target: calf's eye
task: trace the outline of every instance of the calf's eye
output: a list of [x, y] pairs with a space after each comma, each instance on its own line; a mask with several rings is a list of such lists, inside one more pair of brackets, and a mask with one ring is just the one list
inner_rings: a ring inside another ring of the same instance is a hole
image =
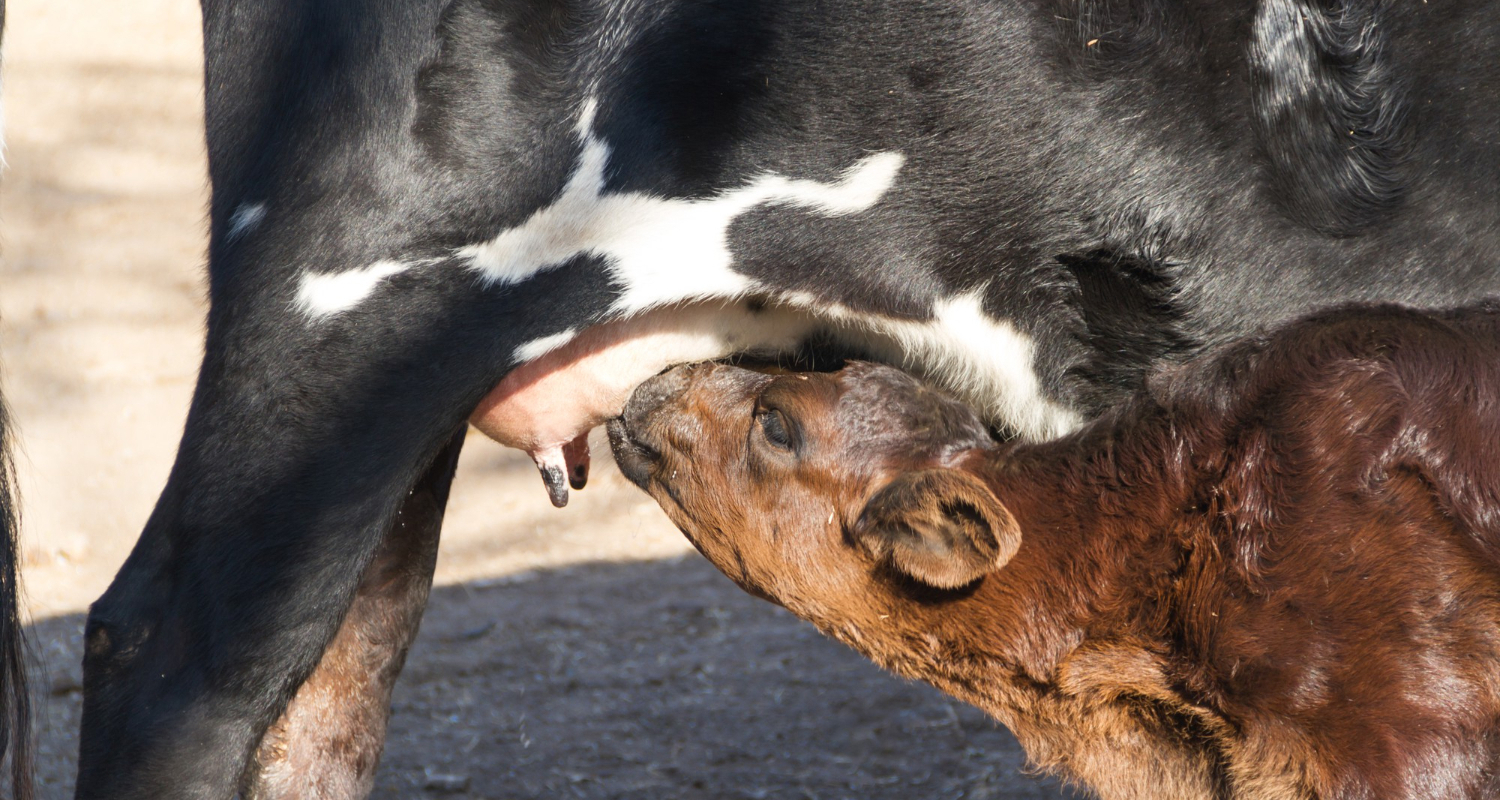
[[784, 415], [780, 411], [772, 410], [760, 412], [758, 419], [763, 434], [768, 442], [779, 449], [788, 450], [793, 449], [792, 437]]

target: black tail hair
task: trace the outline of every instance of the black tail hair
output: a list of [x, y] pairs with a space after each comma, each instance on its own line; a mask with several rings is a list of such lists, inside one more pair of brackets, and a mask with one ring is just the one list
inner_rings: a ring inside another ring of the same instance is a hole
[[0, 603], [0, 758], [8, 755], [13, 800], [29, 800], [33, 799], [34, 743], [31, 733], [31, 707], [27, 671], [27, 644], [20, 611], [19, 526], [10, 410], [0, 396], [0, 541]]
[[[27, 671], [27, 644], [20, 612], [19, 515], [12, 443], [12, 422], [9, 408], [0, 395], [0, 763], [9, 756], [13, 800], [33, 800], [34, 746], [31, 729], [31, 707]], [[4, 30], [5, 0], [0, 0], [0, 31]]]

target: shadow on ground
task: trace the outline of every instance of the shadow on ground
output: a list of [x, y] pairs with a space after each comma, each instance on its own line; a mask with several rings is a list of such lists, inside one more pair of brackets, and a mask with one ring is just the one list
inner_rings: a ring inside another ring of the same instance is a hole
[[[785, 612], [742, 593], [700, 557], [648, 562], [587, 565], [435, 590], [422, 631], [396, 694], [390, 736], [375, 796], [379, 798], [621, 798], [663, 800], [760, 798], [894, 800], [1068, 797], [1066, 789], [1024, 773], [1022, 754], [1012, 737], [983, 715], [925, 686], [895, 679]], [[47, 662], [42, 798], [69, 798], [80, 700], [77, 668], [81, 616], [45, 620], [33, 629]]]

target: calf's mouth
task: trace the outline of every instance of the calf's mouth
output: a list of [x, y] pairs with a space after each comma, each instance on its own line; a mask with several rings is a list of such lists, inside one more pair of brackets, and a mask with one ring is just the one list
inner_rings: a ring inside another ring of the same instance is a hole
[[616, 417], [605, 424], [613, 456], [620, 471], [628, 480], [643, 490], [647, 489], [651, 468], [659, 458], [659, 452], [637, 440], [623, 417]]
[[665, 371], [640, 384], [630, 396], [621, 415], [607, 422], [606, 427], [613, 456], [620, 471], [626, 478], [643, 490], [647, 490], [652, 468], [660, 459], [662, 450], [652, 437], [649, 421], [650, 416], [685, 391], [690, 384], [690, 366], [678, 366]]

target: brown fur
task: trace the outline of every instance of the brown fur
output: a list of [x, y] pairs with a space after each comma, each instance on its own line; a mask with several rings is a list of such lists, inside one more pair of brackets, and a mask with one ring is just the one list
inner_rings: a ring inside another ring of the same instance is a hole
[[889, 368], [855, 363], [834, 374], [770, 375], [723, 365], [680, 367], [642, 386], [610, 433], [622, 470], [654, 496], [699, 549], [742, 588], [785, 606], [898, 674], [925, 680], [990, 712], [1013, 730], [1036, 762], [1113, 798], [1456, 798], [1500, 795], [1500, 447], [1500, 306], [1437, 314], [1386, 307], [1345, 309], [1316, 316], [1157, 376], [1130, 404], [1066, 438], [1045, 444], [996, 444], [967, 409]]

